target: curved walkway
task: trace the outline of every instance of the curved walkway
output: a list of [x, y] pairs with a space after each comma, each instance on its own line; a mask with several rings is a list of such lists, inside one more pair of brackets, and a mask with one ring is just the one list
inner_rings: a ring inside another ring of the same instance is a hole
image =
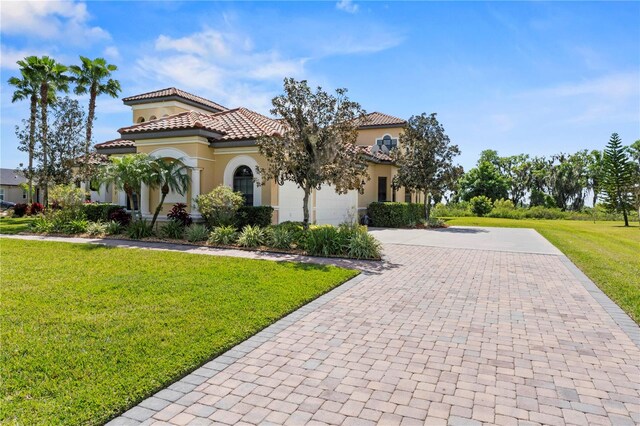
[[[113, 420], [111, 425], [168, 423], [181, 425], [228, 424], [460, 424], [467, 425], [490, 424], [599, 424], [632, 425], [640, 422], [640, 330], [563, 256], [524, 234], [515, 235], [521, 249], [529, 244], [540, 246], [533, 252], [479, 244], [477, 249], [467, 236], [483, 234], [451, 230], [449, 236], [431, 231], [410, 231], [404, 239], [395, 235], [393, 243], [375, 231], [385, 243], [385, 260], [365, 273], [288, 316]], [[370, 262], [356, 262], [351, 265], [367, 268]], [[460, 236], [459, 247], [452, 247], [452, 240]], [[309, 261], [335, 262], [331, 260], [305, 258]]]

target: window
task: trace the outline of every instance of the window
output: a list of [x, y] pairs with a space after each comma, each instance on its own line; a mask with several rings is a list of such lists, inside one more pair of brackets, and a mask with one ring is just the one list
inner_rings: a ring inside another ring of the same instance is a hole
[[90, 191], [99, 192], [100, 188], [100, 181], [97, 179], [94, 178], [90, 180]]
[[245, 199], [245, 206], [253, 206], [253, 192], [254, 194], [253, 175], [252, 170], [246, 166], [239, 166], [234, 173], [233, 182], [233, 191], [242, 193]]
[[137, 123], [141, 123], [145, 122], [145, 121], [144, 117], [139, 117], [137, 121]]
[[150, 116], [149, 120], [152, 121], [150, 120], [155, 120], [157, 119], [155, 115], [151, 115], [153, 116]]
[[4, 192], [4, 188], [0, 188], [0, 201], [4, 201], [5, 197], [4, 199], [5, 194]]
[[27, 191], [25, 190], [23, 190], [22, 194], [22, 198], [25, 199], [27, 198]]
[[[135, 210], [139, 210], [138, 194], [134, 192], [132, 195], [132, 196], [134, 203]], [[126, 209], [128, 210], [132, 210], [131, 207], [131, 203], [129, 198], [127, 195], [126, 200]]]
[[411, 201], [411, 191], [407, 188], [405, 188], [405, 202], [410, 203]]
[[387, 201], [387, 177], [378, 177], [378, 202], [383, 202]]
[[390, 150], [397, 147], [397, 145], [398, 139], [393, 139], [390, 135], [386, 135], [382, 138], [376, 140], [376, 144], [380, 147], [384, 146], [389, 150]]

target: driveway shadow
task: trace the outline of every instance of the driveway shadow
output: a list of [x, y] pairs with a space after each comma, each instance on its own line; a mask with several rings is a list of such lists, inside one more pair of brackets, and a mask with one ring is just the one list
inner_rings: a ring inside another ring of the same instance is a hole
[[454, 228], [445, 228], [427, 229], [430, 231], [442, 233], [461, 234], [470, 234], [489, 233], [486, 229], [459, 227]]

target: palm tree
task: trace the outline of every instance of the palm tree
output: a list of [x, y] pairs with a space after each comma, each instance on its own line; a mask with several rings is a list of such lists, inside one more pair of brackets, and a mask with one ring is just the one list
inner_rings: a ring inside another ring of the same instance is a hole
[[[28, 99], [30, 103], [29, 134], [28, 158], [28, 166], [26, 176], [28, 180], [28, 203], [33, 203], [33, 161], [36, 142], [37, 109], [39, 101], [39, 96], [40, 90], [36, 72], [33, 66], [37, 60], [37, 56], [30, 56], [16, 62], [20, 68], [21, 77], [11, 77], [7, 82], [15, 88], [12, 99], [12, 103], [23, 100]], [[49, 90], [49, 102], [53, 102], [56, 94]]]
[[47, 120], [49, 103], [55, 102], [55, 96], [57, 92], [68, 92], [69, 77], [64, 74], [68, 68], [55, 60], [47, 56], [34, 57], [32, 64], [34, 72], [34, 76], [39, 85], [39, 96], [41, 119], [41, 138], [43, 158], [43, 166], [45, 179], [44, 186], [44, 204], [47, 205], [48, 201], [48, 194], [49, 158], [47, 136], [48, 138], [48, 125]]
[[72, 80], [76, 85], [74, 92], [79, 95], [89, 93], [89, 105], [86, 128], [85, 153], [85, 159], [88, 159], [92, 136], [93, 123], [95, 118], [96, 98], [100, 95], [105, 94], [110, 96], [116, 98], [121, 90], [120, 81], [109, 78], [112, 72], [117, 70], [117, 65], [108, 64], [104, 58], [97, 58], [93, 60], [80, 55], [82, 66], [73, 65], [68, 68], [73, 75]]
[[113, 184], [115, 188], [120, 191], [124, 191], [129, 201], [134, 217], [138, 211], [138, 219], [142, 219], [140, 208], [136, 209], [136, 204], [134, 198], [134, 193], [139, 195], [141, 184], [149, 184], [152, 176], [151, 162], [148, 155], [141, 153], [136, 154], [125, 155], [121, 157], [111, 157], [111, 162], [105, 166], [102, 172], [102, 181], [107, 184]]
[[167, 161], [161, 158], [153, 159], [151, 166], [152, 170], [151, 178], [149, 182], [150, 186], [160, 188], [161, 196], [158, 204], [155, 210], [151, 225], [153, 227], [161, 210], [167, 195], [171, 190], [177, 192], [183, 196], [188, 190], [190, 183], [190, 178], [187, 172], [188, 168], [178, 159]]

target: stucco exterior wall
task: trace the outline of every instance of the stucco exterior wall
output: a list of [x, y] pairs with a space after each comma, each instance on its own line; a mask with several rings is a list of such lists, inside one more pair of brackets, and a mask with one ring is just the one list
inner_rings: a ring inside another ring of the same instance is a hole
[[363, 129], [359, 130], [356, 144], [364, 146], [373, 146], [377, 139], [381, 139], [384, 135], [389, 134], [393, 139], [398, 139], [398, 143], [400, 143], [401, 127], [397, 127], [393, 128], [385, 128]]
[[0, 185], [0, 189], [2, 189], [4, 202], [5, 201], [17, 203], [27, 203], [28, 200], [26, 196], [23, 198], [24, 191], [19, 187], [11, 185]]
[[140, 118], [143, 117], [145, 122], [150, 120], [153, 115], [157, 119], [166, 116], [188, 111], [210, 112], [203, 109], [176, 101], [164, 101], [162, 102], [154, 102], [136, 105], [132, 105], [132, 115], [133, 123], [138, 123]]

